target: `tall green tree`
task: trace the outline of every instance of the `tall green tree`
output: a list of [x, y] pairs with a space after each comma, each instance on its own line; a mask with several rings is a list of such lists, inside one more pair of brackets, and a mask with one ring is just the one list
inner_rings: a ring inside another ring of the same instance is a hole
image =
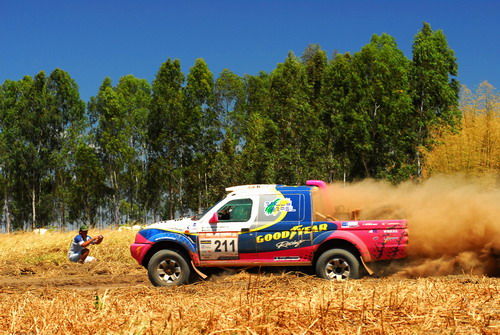
[[66, 208], [70, 197], [72, 177], [73, 177], [72, 170], [75, 166], [74, 154], [77, 142], [82, 135], [86, 126], [85, 119], [85, 104], [80, 98], [77, 84], [68, 73], [60, 69], [55, 69], [50, 75], [47, 81], [48, 99], [48, 108], [52, 116], [51, 128], [53, 141], [50, 147], [50, 166], [53, 179], [52, 193], [54, 198], [54, 207], [56, 212], [60, 227], [65, 227], [68, 213]]
[[256, 76], [247, 75], [244, 79], [244, 94], [241, 101], [237, 104], [239, 117], [240, 121], [237, 126], [239, 127], [243, 138], [243, 147], [240, 161], [242, 173], [240, 175], [242, 184], [263, 183], [273, 183], [274, 169], [274, 165], [268, 163], [273, 154], [271, 146], [266, 144], [268, 139], [268, 131], [274, 124], [268, 115], [268, 111], [271, 104], [270, 95], [270, 84], [271, 82], [269, 74], [262, 72]]
[[73, 181], [70, 185], [69, 200], [69, 209], [70, 207], [69, 219], [73, 222], [83, 221], [93, 227], [97, 225], [97, 217], [99, 208], [104, 209], [105, 204], [104, 200], [110, 195], [112, 190], [106, 186], [106, 172], [102, 164], [101, 158], [93, 145], [88, 144], [94, 142], [90, 139], [85, 138], [83, 141], [78, 141], [74, 149], [73, 155], [74, 165], [72, 172]]
[[239, 112], [238, 104], [242, 99], [244, 87], [242, 78], [237, 75], [228, 69], [224, 69], [216, 80], [214, 89], [215, 101], [215, 107], [218, 113], [222, 127], [227, 128], [232, 128], [232, 130], [238, 132], [242, 116]]
[[26, 127], [25, 123], [25, 116], [28, 112], [30, 91], [33, 84], [33, 79], [28, 76], [19, 81], [6, 81], [2, 86], [3, 99], [1, 107], [1, 131], [2, 157], [1, 161], [2, 177], [6, 182], [3, 186], [4, 196], [4, 212], [6, 222], [10, 227], [10, 218], [13, 218], [12, 229], [25, 228], [30, 219], [29, 214], [31, 212], [30, 201], [28, 194], [29, 188], [26, 183], [26, 164], [22, 164], [24, 161], [24, 154], [27, 143], [23, 136], [23, 131]]
[[126, 170], [123, 177], [123, 196], [121, 208], [127, 219], [138, 220], [142, 220], [148, 212], [145, 205], [146, 197], [143, 195], [147, 192], [145, 183], [147, 167], [147, 131], [149, 111], [151, 103], [151, 86], [146, 80], [137, 78], [132, 75], [121, 77], [116, 87], [116, 91], [121, 109], [123, 112], [126, 123], [126, 127], [130, 132], [130, 136], [128, 140], [128, 145], [131, 151], [130, 159], [126, 163]]
[[[43, 71], [36, 75], [33, 79], [26, 77], [14, 87], [13, 104], [10, 115], [14, 130], [17, 136], [13, 151], [16, 174], [16, 185], [19, 209], [25, 213], [32, 213], [29, 219], [31, 229], [49, 222], [50, 218], [52, 201], [51, 194], [52, 182], [51, 173], [52, 169], [51, 154], [56, 142], [56, 128], [57, 118], [50, 106], [50, 98], [47, 85], [48, 81]], [[27, 219], [22, 219], [26, 223]]]
[[329, 66], [325, 81], [325, 107], [332, 117], [329, 121], [334, 149], [345, 174], [343, 178], [352, 179], [370, 177], [382, 178], [386, 177], [401, 178], [402, 174], [407, 173], [407, 168], [411, 146], [411, 128], [408, 122], [412, 108], [408, 82], [409, 62], [398, 48], [394, 39], [386, 34], [372, 36], [370, 43], [352, 57], [348, 54], [336, 56]]
[[[433, 31], [429, 23], [424, 23], [422, 29], [416, 34], [413, 44], [413, 55], [410, 82], [413, 95], [414, 113], [412, 118], [414, 122], [413, 127], [416, 134], [416, 141], [415, 146], [427, 147], [431, 146], [430, 133], [432, 128], [439, 125], [446, 125], [455, 126], [459, 119], [458, 102], [459, 84], [455, 77], [458, 71], [458, 66], [454, 52], [448, 45], [445, 35], [441, 30]], [[421, 176], [422, 164], [418, 149], [415, 153], [417, 162], [417, 175]]]
[[208, 206], [213, 200], [211, 189], [214, 184], [214, 160], [218, 149], [217, 145], [221, 138], [221, 124], [218, 112], [220, 111], [214, 107], [215, 103], [214, 96], [214, 81], [212, 73], [203, 59], [197, 59], [188, 74], [186, 86], [184, 92], [185, 117], [188, 122], [184, 128], [187, 133], [191, 135], [188, 139], [188, 145], [187, 149], [192, 153], [188, 156], [190, 160], [185, 162], [185, 174], [184, 202], [192, 210], [199, 211]]
[[344, 180], [352, 178], [353, 172], [352, 167], [356, 158], [356, 151], [351, 142], [354, 132], [350, 126], [350, 124], [354, 123], [354, 119], [359, 119], [355, 113], [354, 105], [359, 98], [356, 88], [359, 79], [354, 70], [353, 60], [351, 54], [348, 53], [344, 54], [337, 54], [328, 64], [325, 70], [323, 86], [322, 85], [321, 97], [323, 108], [323, 125], [326, 130], [326, 149], [328, 153], [328, 160], [332, 163], [329, 170], [329, 180], [342, 179]]
[[106, 78], [103, 82], [96, 97], [91, 98], [89, 105], [89, 109], [92, 116], [92, 119], [96, 121], [95, 130], [96, 143], [107, 177], [107, 182], [112, 192], [111, 196], [112, 222], [117, 226], [121, 221], [121, 217], [120, 206], [124, 188], [127, 163], [131, 160], [134, 154], [133, 150], [129, 144], [131, 136], [131, 131], [126, 112], [122, 107], [119, 97], [116, 91], [112, 86], [110, 78]]
[[272, 103], [269, 107], [270, 126], [268, 130], [269, 135], [267, 144], [272, 150], [273, 156], [267, 161], [271, 164], [276, 164], [274, 179], [286, 183], [295, 184], [303, 182], [304, 176], [317, 175], [319, 166], [316, 162], [317, 153], [322, 145], [321, 133], [317, 133], [321, 123], [320, 117], [311, 105], [308, 98], [309, 86], [305, 69], [293, 53], [289, 53], [287, 59], [274, 70], [271, 78], [270, 95]]
[[220, 185], [233, 185], [242, 183], [241, 162], [241, 154], [243, 143], [243, 137], [245, 116], [241, 105], [244, 93], [243, 79], [228, 69], [224, 69], [216, 80], [214, 89], [215, 103], [214, 107], [217, 112], [220, 124], [221, 132], [221, 138], [213, 168], [214, 173], [213, 184], [216, 186], [213, 191], [216, 198], [221, 198], [224, 194], [224, 188]]
[[9, 128], [5, 121], [7, 112], [6, 93], [6, 83], [0, 86], [0, 191], [1, 207], [3, 228], [5, 232], [9, 233], [12, 228], [11, 217], [11, 197], [10, 193], [11, 189], [11, 181], [12, 171], [9, 170], [9, 152], [8, 137], [5, 133], [9, 131]]
[[301, 59], [306, 71], [308, 85], [309, 91], [308, 90], [309, 103], [312, 109], [313, 120], [320, 119], [315, 125], [315, 129], [311, 134], [316, 145], [313, 146], [314, 153], [311, 152], [310, 156], [314, 156], [313, 162], [309, 165], [308, 174], [305, 178], [312, 178], [323, 179], [331, 181], [333, 177], [332, 173], [336, 167], [336, 161], [332, 155], [332, 149], [329, 143], [329, 137], [327, 125], [329, 121], [329, 113], [325, 112], [325, 107], [323, 104], [322, 93], [324, 92], [323, 88], [328, 61], [326, 53], [318, 44], [310, 44], [304, 51]]
[[357, 89], [361, 94], [355, 105], [355, 109], [359, 122], [355, 123], [356, 130], [352, 139], [357, 152], [365, 177], [384, 177], [395, 176], [403, 173], [407, 166], [409, 151], [411, 147], [411, 134], [409, 121], [412, 107], [409, 92], [409, 62], [397, 45], [393, 37], [386, 34], [374, 35], [368, 45], [355, 55], [353, 62], [357, 76], [360, 80]]
[[189, 121], [184, 118], [184, 96], [183, 92], [184, 76], [181, 70], [179, 61], [168, 59], [160, 68], [153, 82], [152, 89], [152, 98], [148, 123], [148, 182], [147, 186], [149, 198], [148, 205], [152, 208], [154, 218], [158, 214], [173, 218], [179, 206], [179, 180], [182, 174], [181, 165], [185, 148], [182, 143], [182, 138], [186, 133], [185, 128], [190, 126]]
[[304, 51], [301, 60], [305, 67], [310, 91], [309, 92], [309, 101], [312, 107], [319, 112], [322, 108], [321, 103], [322, 102], [321, 97], [323, 80], [328, 60], [326, 53], [318, 44], [310, 44]]

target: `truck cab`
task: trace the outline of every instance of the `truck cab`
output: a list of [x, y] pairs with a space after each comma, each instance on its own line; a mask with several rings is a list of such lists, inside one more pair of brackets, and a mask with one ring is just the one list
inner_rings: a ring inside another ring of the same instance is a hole
[[303, 186], [267, 185], [248, 185], [229, 187], [225, 198], [199, 217], [162, 221], [151, 225], [138, 232], [135, 241], [130, 247], [132, 256], [147, 269], [150, 280], [156, 286], [168, 286], [188, 283], [194, 273], [202, 274], [204, 268], [215, 267], [289, 266], [313, 266], [321, 278], [340, 280], [359, 277], [370, 262], [406, 257], [407, 225], [405, 220], [337, 220], [317, 212], [313, 195], [321, 194], [326, 185], [323, 181], [309, 181]]

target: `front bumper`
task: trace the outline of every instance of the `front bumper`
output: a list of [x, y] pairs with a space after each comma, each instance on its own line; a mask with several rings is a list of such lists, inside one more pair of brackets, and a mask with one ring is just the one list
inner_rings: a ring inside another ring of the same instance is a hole
[[130, 251], [133, 258], [141, 265], [143, 265], [142, 263], [145, 256], [152, 246], [154, 244], [138, 243], [134, 243], [130, 245]]

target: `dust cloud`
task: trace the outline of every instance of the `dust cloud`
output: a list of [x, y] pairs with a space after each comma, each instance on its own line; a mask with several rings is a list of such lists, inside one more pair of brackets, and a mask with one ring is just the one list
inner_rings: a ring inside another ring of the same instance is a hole
[[359, 219], [407, 219], [409, 227], [409, 256], [405, 265], [397, 271], [396, 276], [415, 277], [452, 274], [481, 274], [499, 277], [500, 272], [500, 188], [498, 176], [471, 179], [460, 176], [437, 176], [417, 184], [412, 182], [408, 182], [395, 186], [383, 181], [366, 180], [345, 185], [341, 183], [330, 184], [325, 190], [320, 191], [315, 199], [316, 210], [333, 219], [346, 219], [355, 209], [360, 209]]

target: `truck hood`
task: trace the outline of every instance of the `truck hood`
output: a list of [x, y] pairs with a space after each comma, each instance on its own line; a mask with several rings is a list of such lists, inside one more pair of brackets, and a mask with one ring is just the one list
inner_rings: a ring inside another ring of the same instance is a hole
[[145, 227], [144, 229], [161, 229], [173, 231], [181, 233], [185, 233], [187, 230], [192, 232], [197, 231], [197, 221], [194, 221], [189, 218], [180, 218], [180, 219], [160, 221]]

